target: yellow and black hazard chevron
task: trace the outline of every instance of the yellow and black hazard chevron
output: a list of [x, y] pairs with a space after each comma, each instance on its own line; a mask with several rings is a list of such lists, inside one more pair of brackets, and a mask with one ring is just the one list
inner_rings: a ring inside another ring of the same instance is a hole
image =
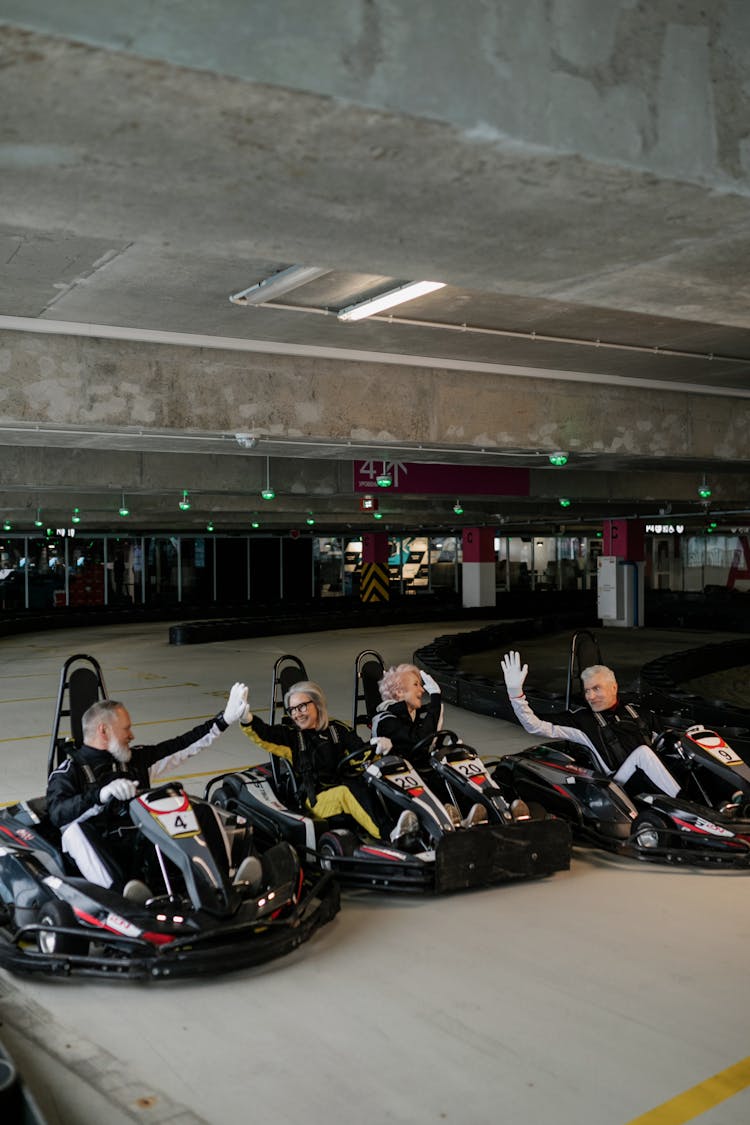
[[389, 572], [386, 564], [370, 563], [362, 565], [360, 585], [360, 602], [384, 602], [389, 600]]

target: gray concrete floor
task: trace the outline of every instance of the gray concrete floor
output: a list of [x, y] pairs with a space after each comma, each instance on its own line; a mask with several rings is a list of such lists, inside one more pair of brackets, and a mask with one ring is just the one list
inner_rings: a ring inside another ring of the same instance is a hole
[[[212, 980], [154, 985], [28, 980], [0, 974], [0, 1036], [19, 1061], [51, 1125], [118, 1125], [130, 1121], [223, 1123], [230, 1120], [331, 1122], [495, 1125], [518, 1120], [559, 1125], [677, 1125], [698, 1116], [703, 1125], [748, 1125], [750, 1093], [734, 1070], [723, 1084], [728, 1100], [693, 1088], [743, 1061], [748, 1052], [746, 953], [750, 936], [748, 877], [741, 873], [673, 870], [577, 849], [570, 871], [546, 879], [435, 899], [346, 894], [340, 915], [300, 950], [265, 967]], [[362, 648], [377, 647], [388, 663], [404, 660], [439, 633], [466, 631], [470, 623], [253, 639], [201, 646], [169, 647], [166, 625], [138, 625], [9, 638], [2, 643], [2, 803], [43, 791], [46, 758], [61, 663], [71, 653], [85, 651], [101, 661], [109, 693], [130, 707], [138, 740], [157, 741], [218, 710], [235, 678], [249, 682], [255, 708], [268, 707], [273, 659], [285, 651], [299, 655], [328, 692], [332, 714], [351, 718], [354, 655]], [[528, 746], [528, 736], [509, 723], [448, 708], [447, 724], [490, 755]], [[186, 782], [198, 792], [211, 774], [258, 759], [236, 727], [193, 762]], [[668, 1116], [651, 1111], [682, 1095]]]

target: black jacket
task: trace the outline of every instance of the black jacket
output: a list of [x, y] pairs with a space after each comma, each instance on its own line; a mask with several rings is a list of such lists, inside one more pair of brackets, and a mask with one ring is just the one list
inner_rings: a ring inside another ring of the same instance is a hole
[[139, 782], [141, 793], [150, 786], [149, 770], [156, 762], [176, 754], [187, 756], [206, 747], [228, 727], [222, 712], [214, 718], [207, 720], [181, 735], [150, 746], [139, 745], [131, 747], [131, 760], [125, 764], [118, 763], [109, 752], [84, 745], [74, 752], [50, 774], [47, 787], [47, 811], [52, 824], [61, 829], [87, 815], [115, 819], [122, 813], [122, 802], [109, 801], [105, 811], [98, 798], [102, 787], [117, 777], [128, 778]]
[[259, 746], [267, 751], [290, 761], [296, 778], [306, 800], [313, 803], [317, 794], [323, 790], [345, 783], [338, 770], [339, 762], [346, 756], [359, 748], [364, 752], [369, 746], [348, 725], [333, 718], [323, 730], [308, 729], [303, 731], [289, 723], [270, 725], [254, 714], [249, 724], [241, 726], [242, 731]]

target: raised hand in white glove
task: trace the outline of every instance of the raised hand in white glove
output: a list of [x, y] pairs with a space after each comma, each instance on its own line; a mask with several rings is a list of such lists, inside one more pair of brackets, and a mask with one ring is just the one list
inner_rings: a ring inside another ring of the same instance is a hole
[[99, 795], [99, 803], [105, 803], [110, 799], [125, 801], [135, 797], [138, 787], [138, 782], [127, 778], [116, 778], [101, 788]]
[[509, 697], [521, 697], [524, 693], [523, 687], [528, 671], [528, 664], [521, 665], [519, 652], [512, 651], [505, 654], [501, 661], [501, 667]]
[[370, 743], [374, 748], [377, 754], [382, 756], [388, 754], [392, 749], [392, 741], [388, 738], [384, 736], [376, 736], [371, 739]]
[[432, 676], [422, 670], [420, 673], [423, 686], [429, 694], [439, 694], [441, 689]]
[[239, 720], [243, 720], [248, 710], [247, 697], [248, 693], [248, 689], [247, 685], [238, 682], [233, 685], [230, 691], [228, 701], [223, 713], [224, 720], [229, 725]]

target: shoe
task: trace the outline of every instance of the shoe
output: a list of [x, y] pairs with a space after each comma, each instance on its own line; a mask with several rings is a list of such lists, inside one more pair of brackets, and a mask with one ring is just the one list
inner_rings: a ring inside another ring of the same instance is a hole
[[445, 808], [451, 822], [454, 827], [461, 827], [462, 823], [460, 812], [456, 805], [451, 803], [446, 803]]
[[259, 889], [263, 882], [263, 869], [261, 861], [256, 855], [249, 855], [244, 858], [239, 865], [235, 873], [233, 880], [233, 885], [242, 884], [247, 884], [250, 889], [255, 890]]
[[391, 832], [390, 837], [391, 843], [395, 843], [404, 838], [412, 837], [416, 836], [419, 830], [419, 822], [415, 813], [410, 810], [404, 810], [400, 815], [397, 823]]
[[154, 898], [153, 891], [143, 882], [136, 879], [132, 879], [127, 882], [123, 891], [123, 897], [141, 905], [145, 905], [149, 901]]
[[740, 806], [744, 799], [744, 792], [737, 790], [729, 800], [721, 803], [718, 807], [718, 811], [727, 816], [731, 816], [735, 815], [739, 812]]
[[463, 828], [468, 828], [488, 821], [488, 816], [486, 808], [482, 805], [478, 804], [474, 804], [467, 815], [462, 822]]
[[522, 820], [531, 819], [531, 816], [529, 808], [525, 801], [517, 797], [511, 804], [511, 813], [514, 820]]

